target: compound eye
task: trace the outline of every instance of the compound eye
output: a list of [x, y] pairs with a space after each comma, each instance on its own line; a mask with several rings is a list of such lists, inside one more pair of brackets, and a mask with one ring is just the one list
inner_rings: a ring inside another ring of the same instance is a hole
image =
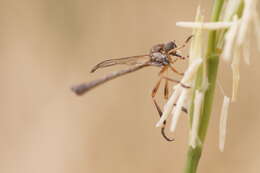
[[168, 52], [169, 51], [177, 47], [177, 45], [172, 41], [169, 42], [164, 45], [164, 51]]

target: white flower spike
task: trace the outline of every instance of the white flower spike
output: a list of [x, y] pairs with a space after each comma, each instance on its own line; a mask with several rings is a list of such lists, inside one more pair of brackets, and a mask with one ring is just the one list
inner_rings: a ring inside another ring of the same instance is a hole
[[192, 125], [191, 131], [190, 144], [193, 148], [195, 148], [197, 144], [198, 138], [198, 131], [200, 116], [202, 104], [203, 103], [204, 93], [201, 92], [197, 90], [195, 93], [194, 107], [194, 111]]
[[164, 108], [163, 114], [162, 115], [159, 121], [157, 122], [156, 127], [161, 127], [163, 126], [163, 122], [167, 119], [172, 109], [173, 108], [176, 101], [181, 93], [182, 87], [179, 87], [179, 85], [177, 85], [174, 87], [174, 91], [172, 95], [166, 104]]
[[180, 116], [182, 112], [182, 108], [183, 108], [185, 103], [188, 98], [190, 99], [191, 97], [191, 90], [188, 88], [183, 88], [183, 92], [181, 93], [180, 97], [177, 102], [176, 105], [177, 106], [173, 108], [172, 112], [172, 116], [173, 116], [171, 124], [170, 131], [174, 132], [177, 126], [178, 121]]
[[255, 13], [257, 13], [256, 9], [258, 0], [244, 0], [244, 9], [243, 14], [241, 18], [241, 23], [237, 41], [238, 45], [243, 45], [246, 38], [247, 40], [248, 38], [249, 31], [252, 26], [254, 21]]
[[239, 71], [240, 61], [239, 50], [235, 50], [234, 53], [234, 57], [231, 65], [233, 76], [233, 84], [232, 88], [233, 86], [232, 93], [232, 102], [236, 101], [237, 97], [238, 90], [240, 77], [240, 69]]
[[225, 141], [226, 135], [227, 123], [228, 117], [228, 113], [230, 102], [230, 98], [226, 96], [225, 95], [222, 107], [220, 119], [219, 134], [219, 148], [222, 153], [224, 150]]
[[237, 15], [235, 16], [234, 16], [233, 20], [233, 24], [227, 32], [225, 36], [225, 45], [222, 56], [223, 56], [224, 60], [229, 61], [232, 59], [234, 50], [235, 48], [235, 44], [234, 44], [236, 40], [236, 36], [238, 32], [239, 23]]
[[[250, 64], [250, 55], [251, 57], [250, 50], [250, 34], [251, 30], [255, 30], [257, 45], [260, 52], [260, 22], [259, 16], [257, 12], [257, 6], [258, 0], [243, 0], [244, 4], [244, 9], [242, 15], [240, 19], [236, 16], [234, 16], [233, 21], [234, 24], [231, 26], [225, 35], [225, 42], [222, 55], [223, 59], [227, 61], [232, 61], [231, 67], [232, 69], [233, 79], [232, 102], [236, 100], [238, 90], [239, 82], [239, 74], [240, 58], [243, 57], [245, 63], [248, 65]], [[232, 4], [237, 8], [229, 8], [234, 10], [238, 8], [239, 4], [241, 4], [241, 0], [240, 1], [232, 0]], [[235, 11], [229, 12], [231, 11], [226, 10], [225, 19], [227, 20]]]
[[177, 22], [176, 25], [181, 27], [190, 28], [198, 29], [211, 30], [225, 29], [231, 27], [233, 23], [231, 22]]

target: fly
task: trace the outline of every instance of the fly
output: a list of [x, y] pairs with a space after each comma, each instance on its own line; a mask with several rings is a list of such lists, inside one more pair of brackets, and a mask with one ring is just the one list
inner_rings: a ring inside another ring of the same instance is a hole
[[[179, 83], [180, 81], [170, 78], [164, 75], [168, 70], [170, 70], [179, 75], [184, 75], [173, 67], [174, 63], [181, 58], [182, 60], [188, 58], [179, 54], [177, 50], [184, 48], [193, 36], [189, 36], [186, 40], [182, 46], [177, 46], [173, 40], [164, 44], [158, 44], [153, 46], [150, 50], [149, 54], [134, 56], [115, 59], [111, 59], [103, 61], [98, 64], [91, 69], [91, 73], [92, 73], [101, 68], [117, 65], [129, 65], [129, 68], [114, 72], [96, 80], [90, 82], [84, 83], [74, 86], [71, 88], [74, 93], [80, 96], [84, 94], [94, 88], [111, 80], [124, 75], [144, 68], [145, 67], [154, 66], [160, 68], [159, 75], [159, 79], [153, 89], [151, 94], [153, 101], [161, 118], [162, 114], [161, 109], [157, 103], [155, 97], [159, 87], [162, 80], [165, 80], [164, 93], [164, 98], [167, 99], [169, 94], [168, 82], [172, 82]], [[164, 125], [161, 130], [162, 136], [168, 141], [174, 141], [174, 139], [167, 137], [165, 133], [165, 129], [166, 121], [164, 121]], [[188, 112], [184, 107], [183, 110], [184, 112]], [[184, 88], [188, 86], [183, 85]]]

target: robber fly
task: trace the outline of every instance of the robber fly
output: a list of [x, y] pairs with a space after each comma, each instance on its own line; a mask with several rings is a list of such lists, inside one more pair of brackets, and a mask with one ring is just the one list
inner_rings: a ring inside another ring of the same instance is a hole
[[[161, 68], [159, 74], [160, 78], [153, 89], [151, 94], [153, 101], [161, 118], [162, 112], [160, 108], [155, 99], [156, 94], [162, 80], [165, 80], [164, 94], [164, 98], [167, 99], [169, 94], [168, 87], [168, 81], [179, 83], [179, 81], [170, 78], [165, 76], [164, 75], [166, 71], [170, 70], [180, 75], [184, 75], [173, 67], [173, 65], [178, 59], [184, 59], [188, 58], [179, 54], [177, 50], [184, 48], [189, 41], [193, 36], [189, 36], [186, 40], [182, 46], [178, 47], [173, 40], [164, 44], [158, 44], [152, 47], [149, 54], [113, 59], [106, 60], [101, 62], [92, 68], [91, 73], [95, 72], [98, 69], [120, 64], [128, 65], [132, 67], [130, 67], [107, 75], [99, 79], [86, 83], [84, 83], [74, 86], [71, 88], [73, 92], [80, 96], [94, 88], [106, 82], [111, 80], [129, 73], [134, 72], [145, 67], [153, 66]], [[165, 129], [166, 121], [164, 121], [164, 125], [161, 130], [162, 136], [168, 141], [174, 141], [168, 137], [167, 137], [165, 133]], [[185, 108], [183, 108], [183, 112], [187, 112]]]

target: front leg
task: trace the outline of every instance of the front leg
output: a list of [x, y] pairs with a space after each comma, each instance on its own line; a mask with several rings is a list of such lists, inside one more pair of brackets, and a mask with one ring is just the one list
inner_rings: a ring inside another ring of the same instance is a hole
[[180, 46], [172, 50], [171, 52], [176, 52], [176, 51], [185, 47], [186, 47], [186, 46], [193, 36], [194, 35], [192, 35], [188, 37], [183, 44], [183, 45]]
[[189, 58], [189, 56], [184, 56], [180, 55], [175, 52], [170, 53], [171, 56], [175, 56], [183, 60], [184, 60]]
[[182, 76], [185, 74], [180, 72], [179, 71], [169, 64], [168, 66], [169, 66], [172, 71]]

